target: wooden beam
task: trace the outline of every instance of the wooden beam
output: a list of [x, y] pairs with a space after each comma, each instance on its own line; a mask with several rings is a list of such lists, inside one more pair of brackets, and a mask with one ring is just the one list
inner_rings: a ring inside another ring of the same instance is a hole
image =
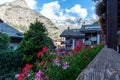
[[107, 44], [108, 48], [112, 48], [116, 50], [117, 50], [117, 25], [118, 27], [117, 19], [118, 15], [117, 14], [117, 8], [118, 10], [117, 5], [117, 0], [107, 0]]
[[107, 47], [103, 48], [100, 52], [91, 62], [80, 74], [77, 78], [76, 80], [120, 80], [120, 54], [118, 54], [118, 52], [112, 49], [106, 48]]

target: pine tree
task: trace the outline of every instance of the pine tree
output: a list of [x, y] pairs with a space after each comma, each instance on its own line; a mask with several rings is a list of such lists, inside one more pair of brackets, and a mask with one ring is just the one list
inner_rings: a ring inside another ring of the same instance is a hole
[[36, 22], [30, 25], [30, 29], [24, 34], [24, 38], [22, 42], [21, 43], [19, 48], [22, 53], [23, 53], [24, 57], [25, 58], [23, 58], [26, 64], [26, 62], [29, 63], [34, 63], [34, 60], [35, 62], [37, 58], [36, 57], [37, 52], [38, 52], [43, 48], [41, 47], [46, 47], [50, 50], [54, 48], [54, 46], [52, 42], [51, 38], [48, 37], [48, 33], [46, 28], [45, 28], [44, 24], [40, 22], [37, 20], [36, 21]]

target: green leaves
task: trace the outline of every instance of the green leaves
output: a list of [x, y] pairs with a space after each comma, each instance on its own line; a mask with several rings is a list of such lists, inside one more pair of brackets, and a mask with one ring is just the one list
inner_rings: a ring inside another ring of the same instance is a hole
[[[87, 67], [87, 66], [94, 58], [99, 52], [103, 47], [103, 45], [101, 45], [94, 48], [88, 49], [82, 49], [79, 53], [78, 51], [78, 55], [74, 56], [69, 56], [67, 55], [62, 57], [61, 62], [64, 63], [66, 61], [70, 63], [69, 68], [65, 70], [63, 70], [61, 66], [58, 67], [53, 65], [49, 66], [49, 69], [46, 73], [50, 75], [50, 77], [54, 80], [75, 80], [83, 69]], [[60, 57], [63, 55], [59, 56]]]
[[7, 50], [9, 48], [10, 38], [5, 34], [0, 33], [0, 52], [3, 50]]
[[[47, 48], [51, 50], [52, 48], [53, 50], [53, 46], [54, 46], [51, 39], [48, 37], [48, 33], [46, 28], [43, 23], [42, 23], [37, 20], [35, 21], [37, 22], [31, 23], [30, 28], [24, 35], [24, 38], [20, 45], [19, 49], [21, 52], [22, 53], [25, 55], [26, 59], [23, 60], [26, 62], [33, 63], [34, 63], [35, 60], [36, 62], [36, 55], [42, 48], [42, 47], [46, 46]], [[28, 60], [27, 59], [29, 56], [33, 57]]]

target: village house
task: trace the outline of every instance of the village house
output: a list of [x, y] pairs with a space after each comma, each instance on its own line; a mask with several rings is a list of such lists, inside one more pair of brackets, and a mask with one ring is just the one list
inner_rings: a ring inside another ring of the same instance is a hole
[[99, 25], [82, 25], [81, 30], [81, 32], [85, 34], [85, 37], [83, 39], [83, 44], [84, 42], [86, 46], [89, 45], [100, 44], [101, 42], [101, 30]]
[[12, 27], [6, 23], [3, 23], [5, 22], [0, 19], [0, 33], [4, 33], [7, 34], [10, 38], [10, 46], [14, 51], [16, 49], [23, 38], [23, 37], [22, 33]]
[[84, 25], [80, 28], [82, 29], [72, 29], [68, 28], [68, 29], [63, 31], [60, 36], [61, 37], [63, 37], [64, 45], [65, 43], [65, 47], [66, 51], [68, 49], [75, 49], [76, 44], [76, 40], [77, 42], [78, 40], [82, 43], [86, 45], [84, 46], [93, 46], [95, 44], [100, 44], [101, 42], [101, 30], [99, 25]]
[[76, 44], [76, 40], [78, 40], [82, 42], [83, 42], [82, 39], [84, 38], [85, 34], [81, 33], [81, 30], [79, 29], [72, 29], [68, 28], [68, 29], [63, 31], [60, 36], [61, 37], [63, 37], [64, 45], [65, 43], [65, 48], [66, 50], [71, 49], [75, 49], [75, 44], [76, 46], [75, 42]]

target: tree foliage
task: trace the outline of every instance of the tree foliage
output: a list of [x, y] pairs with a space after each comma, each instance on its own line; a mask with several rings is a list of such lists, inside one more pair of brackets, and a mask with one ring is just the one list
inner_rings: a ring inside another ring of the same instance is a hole
[[33, 63], [36, 59], [36, 57], [35, 57], [37, 52], [39, 52], [42, 48], [42, 47], [46, 46], [48, 49], [52, 49], [54, 46], [52, 42], [51, 38], [48, 37], [48, 33], [46, 28], [45, 28], [44, 24], [40, 22], [37, 20], [36, 21], [36, 22], [30, 25], [30, 29], [24, 34], [24, 38], [20, 45], [20, 48], [19, 48], [24, 55], [24, 58], [25, 62], [29, 63]]
[[8, 49], [9, 48], [10, 38], [5, 34], [0, 33], [0, 51], [3, 51], [4, 49], [4, 51]]
[[18, 65], [19, 67], [22, 63], [22, 62], [21, 59], [22, 61], [21, 54], [17, 53], [11, 49], [10, 50], [9, 44], [10, 46], [10, 39], [8, 35], [1, 33], [0, 34], [0, 80], [6, 80], [3, 78], [10, 77], [14, 77], [16, 73], [17, 71], [18, 73]]

